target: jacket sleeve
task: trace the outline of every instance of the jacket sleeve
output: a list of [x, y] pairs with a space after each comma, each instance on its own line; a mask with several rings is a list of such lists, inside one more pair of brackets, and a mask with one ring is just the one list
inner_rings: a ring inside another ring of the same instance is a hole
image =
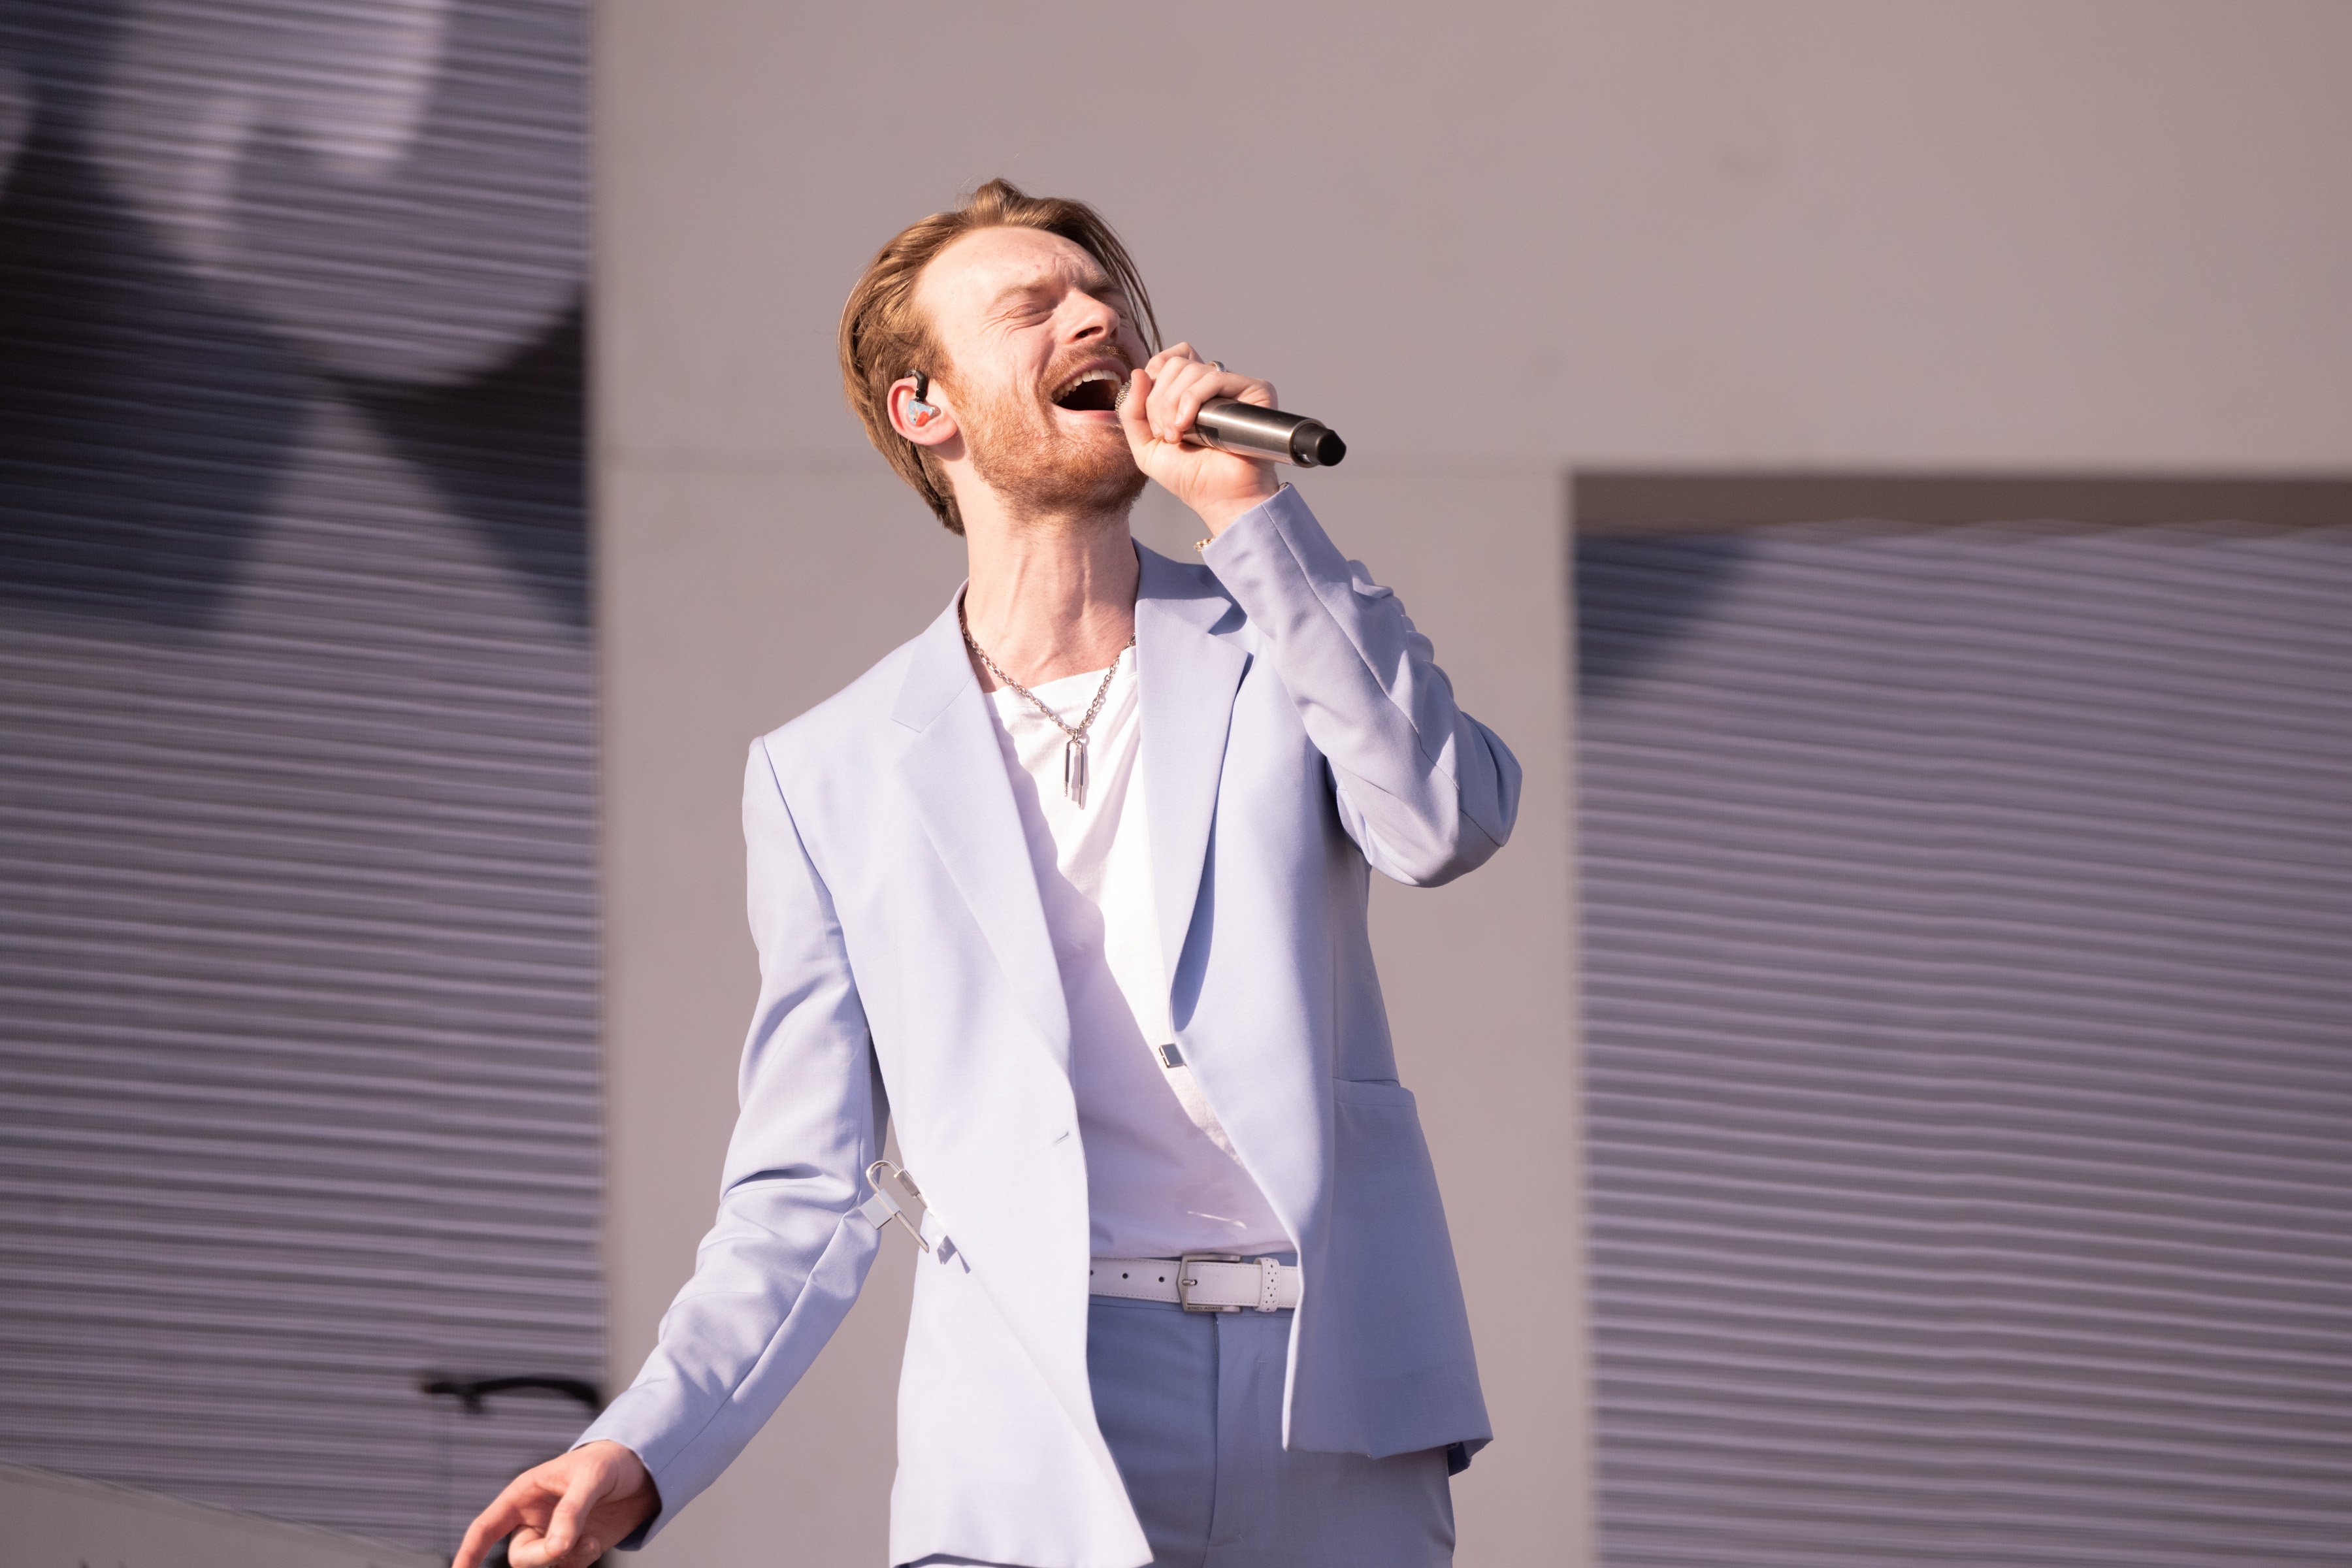
[[1204, 548], [1203, 559], [1246, 614], [1331, 772], [1341, 824], [1374, 868], [1402, 883], [1442, 884], [1482, 864], [1508, 838], [1522, 787], [1519, 765], [1497, 735], [1456, 707], [1450, 683], [1391, 590], [1372, 582], [1362, 564], [1343, 558], [1294, 488], [1287, 486], [1234, 521]]
[[761, 960], [761, 991], [739, 1072], [739, 1117], [726, 1155], [717, 1220], [700, 1243], [693, 1273], [661, 1321], [656, 1345], [634, 1382], [577, 1440], [618, 1440], [638, 1454], [660, 1490], [660, 1512], [622, 1546], [642, 1546], [728, 1466], [794, 1385], [853, 1304], [878, 1248], [877, 1230], [857, 1213], [866, 1166], [879, 1154], [887, 1107], [833, 903], [804, 847], [762, 742], [753, 743], [744, 796], [749, 917]]

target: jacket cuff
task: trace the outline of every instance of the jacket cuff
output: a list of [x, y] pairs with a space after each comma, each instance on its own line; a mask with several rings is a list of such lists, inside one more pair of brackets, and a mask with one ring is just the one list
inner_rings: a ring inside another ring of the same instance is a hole
[[1327, 534], [1295, 486], [1286, 480], [1275, 495], [1238, 517], [1202, 550], [1202, 560], [1231, 588], [1235, 581], [1265, 577], [1269, 567], [1281, 572], [1278, 563], [1286, 556], [1312, 580], [1346, 584], [1350, 581], [1350, 565]]

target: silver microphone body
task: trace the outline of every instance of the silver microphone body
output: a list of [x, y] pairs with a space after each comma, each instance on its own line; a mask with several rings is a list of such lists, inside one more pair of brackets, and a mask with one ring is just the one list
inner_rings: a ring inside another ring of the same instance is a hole
[[1346, 444], [1328, 426], [1314, 419], [1229, 398], [1216, 398], [1203, 404], [1185, 438], [1192, 443], [1247, 457], [1266, 458], [1305, 468], [1335, 466], [1345, 457]]

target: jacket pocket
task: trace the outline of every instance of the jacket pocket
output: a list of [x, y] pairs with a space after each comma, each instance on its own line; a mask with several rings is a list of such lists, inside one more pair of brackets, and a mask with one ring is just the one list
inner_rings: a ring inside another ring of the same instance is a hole
[[1411, 1091], [1395, 1079], [1357, 1079], [1334, 1078], [1332, 1081], [1335, 1102], [1377, 1107], [1386, 1105], [1399, 1106], [1417, 1115], [1416, 1104]]

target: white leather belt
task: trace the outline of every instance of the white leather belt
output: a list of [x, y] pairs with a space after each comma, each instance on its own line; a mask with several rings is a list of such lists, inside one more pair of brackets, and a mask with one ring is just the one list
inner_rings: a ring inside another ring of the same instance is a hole
[[1297, 1308], [1300, 1299], [1300, 1268], [1268, 1257], [1244, 1258], [1237, 1255], [1190, 1254], [1179, 1258], [1093, 1258], [1090, 1265], [1090, 1294], [1178, 1303], [1190, 1312], [1231, 1312], [1247, 1310], [1268, 1312]]

